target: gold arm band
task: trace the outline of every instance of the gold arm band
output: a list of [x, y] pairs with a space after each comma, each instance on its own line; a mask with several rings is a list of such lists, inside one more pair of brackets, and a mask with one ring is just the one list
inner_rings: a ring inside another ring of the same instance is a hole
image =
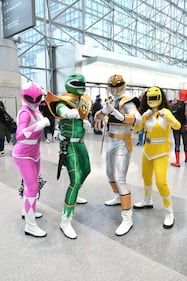
[[99, 119], [103, 119], [104, 115], [102, 111], [103, 110], [100, 110], [96, 112], [96, 117]]
[[124, 210], [129, 210], [131, 207], [131, 193], [124, 195], [120, 195], [120, 199], [122, 208]]
[[131, 114], [125, 114], [125, 121], [124, 119], [123, 123], [129, 125], [133, 125], [135, 122], [135, 116]]

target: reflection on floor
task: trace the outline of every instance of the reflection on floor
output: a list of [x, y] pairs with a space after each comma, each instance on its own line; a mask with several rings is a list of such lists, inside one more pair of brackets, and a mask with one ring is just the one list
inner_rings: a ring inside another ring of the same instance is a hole
[[[46, 281], [50, 280], [60, 281], [81, 280], [94, 281], [149, 281], [180, 281], [187, 280], [187, 185], [186, 181], [187, 163], [182, 162], [180, 168], [170, 166], [168, 172], [168, 179], [172, 192], [176, 221], [173, 229], [167, 230], [162, 227], [164, 213], [160, 197], [154, 185], [154, 208], [147, 210], [133, 210], [134, 227], [127, 235], [120, 237], [115, 236], [115, 230], [121, 221], [120, 212], [120, 206], [112, 207], [105, 206], [104, 202], [112, 197], [112, 192], [107, 181], [105, 170], [105, 153], [107, 145], [107, 135], [105, 139], [102, 155], [100, 152], [102, 136], [93, 134], [90, 130], [86, 136], [86, 142], [90, 155], [92, 171], [79, 194], [88, 200], [88, 205], [77, 205], [74, 216], [73, 225], [78, 235], [78, 239], [74, 240], [67, 239], [60, 230], [59, 226], [65, 191], [69, 182], [66, 170], [62, 170], [61, 178], [57, 181], [56, 176], [58, 156], [58, 142], [41, 143], [41, 174], [48, 182], [43, 189], [38, 204], [38, 209], [43, 212], [43, 218], [38, 220], [38, 224], [47, 231], [47, 237], [40, 239], [24, 236], [24, 222], [21, 218], [22, 200], [18, 194], [21, 179], [11, 157], [12, 144], [6, 144], [6, 156], [0, 158], [0, 201], [1, 207], [0, 220], [1, 224], [0, 235], [1, 239], [0, 248], [1, 257], [0, 262], [0, 281], [29, 281], [33, 280]], [[141, 175], [141, 160], [142, 146], [136, 146], [137, 140], [137, 135], [133, 133], [133, 150], [127, 180], [131, 190], [133, 202], [143, 198], [143, 187]], [[173, 142], [172, 144], [171, 161], [174, 161]]]

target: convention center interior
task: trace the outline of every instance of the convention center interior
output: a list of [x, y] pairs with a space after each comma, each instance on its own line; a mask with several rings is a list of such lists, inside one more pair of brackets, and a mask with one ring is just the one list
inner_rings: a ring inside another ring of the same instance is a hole
[[0, 215], [1, 228], [0, 233], [0, 281], [137, 281], [187, 281], [187, 75], [187, 0], [4, 0], [0, 0], [0, 197], [1, 210]]

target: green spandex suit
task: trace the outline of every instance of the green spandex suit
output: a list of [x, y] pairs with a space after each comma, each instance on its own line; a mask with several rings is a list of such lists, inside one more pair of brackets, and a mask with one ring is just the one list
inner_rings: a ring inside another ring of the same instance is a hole
[[[69, 187], [66, 192], [64, 206], [64, 215], [68, 217], [73, 215], [79, 190], [81, 186], [87, 177], [90, 172], [90, 162], [88, 152], [86, 146], [84, 142], [85, 128], [84, 123], [88, 122], [87, 117], [90, 109], [91, 103], [90, 97], [85, 93], [85, 82], [81, 80], [84, 79], [82, 75], [71, 75], [67, 80], [65, 85], [68, 92], [61, 95], [62, 96], [57, 96], [49, 92], [48, 92], [46, 100], [50, 110], [53, 115], [59, 120], [60, 137], [60, 152], [62, 152], [66, 143], [67, 145], [65, 150], [64, 159], [65, 165], [67, 169], [70, 181]], [[78, 116], [75, 114], [76, 112]]]
[[[88, 152], [85, 144], [83, 138], [85, 133], [85, 129], [83, 127], [83, 121], [80, 119], [75, 119], [67, 120], [69, 119], [60, 120], [59, 125], [61, 136], [69, 138], [81, 139], [78, 142], [70, 141], [67, 148], [67, 153], [65, 159], [66, 165], [68, 172], [70, 180], [70, 184], [67, 190], [65, 199], [64, 208], [64, 212], [68, 217], [72, 214], [74, 210], [79, 189], [90, 172], [90, 164]], [[63, 139], [60, 143], [60, 149], [62, 149], [63, 143]], [[59, 110], [59, 104], [58, 107]]]

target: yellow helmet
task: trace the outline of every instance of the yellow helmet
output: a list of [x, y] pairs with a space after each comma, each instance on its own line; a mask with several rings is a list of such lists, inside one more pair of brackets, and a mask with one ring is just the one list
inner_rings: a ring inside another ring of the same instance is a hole
[[159, 107], [159, 106], [162, 102], [162, 95], [161, 90], [157, 87], [152, 87], [148, 89], [147, 94], [147, 103], [150, 108], [155, 108]]
[[112, 95], [117, 97], [118, 96], [122, 93], [125, 88], [125, 82], [123, 76], [118, 74], [116, 74], [109, 77], [108, 82], [108, 87], [109, 91]]

